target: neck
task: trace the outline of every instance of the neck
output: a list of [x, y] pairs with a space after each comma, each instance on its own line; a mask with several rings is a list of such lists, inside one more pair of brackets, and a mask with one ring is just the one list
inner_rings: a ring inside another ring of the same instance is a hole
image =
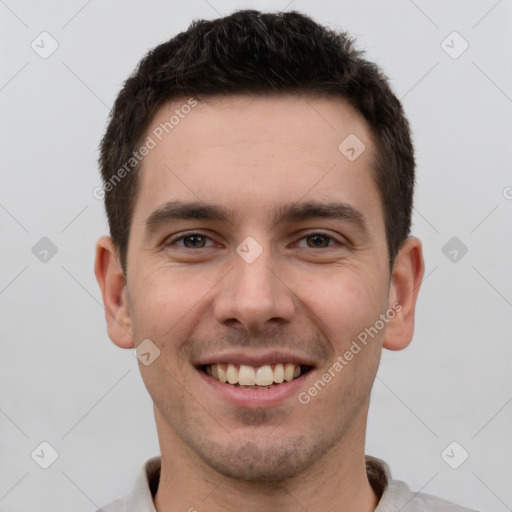
[[158, 512], [172, 512], [177, 510], [219, 512], [246, 510], [252, 512], [281, 512], [296, 511], [298, 507], [311, 512], [342, 510], [346, 512], [374, 512], [380, 498], [373, 491], [366, 474], [364, 447], [367, 411], [367, 406], [354, 420], [340, 442], [334, 446], [320, 459], [306, 470], [294, 477], [281, 482], [265, 483], [236, 480], [223, 476], [207, 465], [185, 446], [170, 428], [166, 429], [157, 413], [157, 423], [162, 455], [160, 481], [154, 504]]

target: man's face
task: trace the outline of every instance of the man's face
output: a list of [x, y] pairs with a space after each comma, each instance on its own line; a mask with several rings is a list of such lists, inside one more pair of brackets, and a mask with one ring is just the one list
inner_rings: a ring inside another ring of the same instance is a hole
[[[333, 99], [301, 99], [286, 96], [213, 98], [194, 107], [160, 142], [152, 133], [186, 102], [175, 102], [160, 109], [147, 132], [158, 144], [144, 159], [141, 186], [134, 210], [127, 261], [127, 292], [134, 345], [149, 339], [161, 352], [149, 366], [141, 365], [142, 376], [154, 403], [159, 434], [185, 448], [195, 459], [227, 476], [252, 480], [279, 480], [295, 475], [333, 448], [363, 435], [370, 390], [379, 364], [384, 328], [338, 371], [332, 369], [334, 363], [347, 352], [360, 333], [373, 325], [390, 306], [388, 261], [382, 205], [373, 178], [374, 144], [364, 119], [347, 104]], [[215, 218], [188, 218], [147, 223], [147, 219], [167, 202], [178, 202], [225, 209], [232, 217], [222, 220]], [[308, 371], [291, 381], [253, 390], [218, 380], [214, 364], [219, 363], [234, 381], [240, 366], [245, 379], [259, 372], [263, 384], [269, 378], [280, 380], [281, 367], [291, 363]], [[337, 148], [352, 133], [367, 147], [353, 162]], [[343, 203], [336, 216], [311, 215], [311, 208], [299, 209], [306, 203]], [[307, 391], [331, 369], [331, 380], [315, 394]], [[297, 214], [280, 219], [292, 204]]]

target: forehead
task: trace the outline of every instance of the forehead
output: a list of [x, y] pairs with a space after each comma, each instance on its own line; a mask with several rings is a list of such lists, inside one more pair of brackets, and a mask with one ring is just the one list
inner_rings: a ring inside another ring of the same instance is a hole
[[189, 200], [228, 204], [240, 213], [259, 217], [268, 212], [268, 220], [276, 217], [269, 205], [307, 200], [343, 201], [363, 209], [380, 202], [373, 178], [374, 148], [371, 132], [362, 116], [344, 100], [330, 97], [313, 98], [280, 95], [266, 96], [243, 96], [213, 97], [201, 102], [187, 98], [167, 103], [158, 110], [145, 134], [144, 141], [152, 141], [152, 148], [142, 161], [141, 184], [133, 219], [147, 218], [158, 206], [172, 200]]
[[[280, 94], [266, 95], [212, 96], [200, 102], [194, 99], [186, 98], [169, 102], [158, 109], [146, 134], [154, 139], [157, 146], [169, 148], [179, 146], [179, 152], [175, 156], [191, 160], [202, 157], [215, 146], [256, 145], [290, 145], [298, 156], [310, 155], [314, 159], [322, 153], [322, 160], [330, 156], [338, 156], [340, 143], [348, 136], [355, 136], [366, 143], [366, 159], [370, 160], [373, 149], [371, 132], [364, 118], [344, 98], [299, 96]], [[151, 154], [155, 156], [159, 153], [158, 147]]]

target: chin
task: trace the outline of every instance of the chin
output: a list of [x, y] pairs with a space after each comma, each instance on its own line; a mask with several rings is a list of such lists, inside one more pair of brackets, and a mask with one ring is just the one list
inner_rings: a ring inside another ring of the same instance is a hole
[[228, 446], [222, 446], [210, 444], [206, 447], [201, 447], [198, 454], [207, 465], [220, 474], [228, 478], [241, 481], [257, 483], [280, 483], [298, 475], [307, 469], [327, 451], [327, 447], [315, 445], [307, 446], [305, 436], [284, 441], [270, 442], [264, 440], [260, 444], [253, 441], [244, 441], [238, 444], [234, 439], [232, 444]]

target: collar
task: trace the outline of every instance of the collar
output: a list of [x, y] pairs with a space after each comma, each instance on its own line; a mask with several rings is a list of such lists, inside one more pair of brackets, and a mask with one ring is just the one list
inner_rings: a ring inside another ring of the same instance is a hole
[[[399, 502], [409, 501], [413, 496], [406, 484], [400, 481], [392, 480], [390, 471], [388, 465], [382, 460], [372, 456], [366, 455], [365, 460], [368, 479], [374, 491], [380, 499], [380, 500], [375, 512], [393, 512], [397, 510], [396, 503]], [[153, 502], [153, 498], [157, 491], [160, 477], [161, 463], [161, 456], [156, 456], [146, 461], [140, 471], [135, 483], [132, 493], [127, 498], [125, 512], [156, 512]]]

